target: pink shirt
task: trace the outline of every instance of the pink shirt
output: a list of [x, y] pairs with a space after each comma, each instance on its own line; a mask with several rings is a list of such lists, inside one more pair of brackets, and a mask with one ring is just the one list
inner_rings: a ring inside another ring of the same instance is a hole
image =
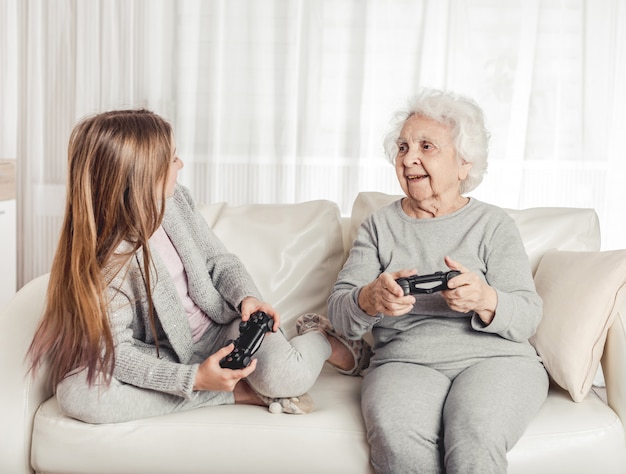
[[188, 292], [187, 276], [182, 262], [174, 246], [161, 225], [159, 227], [149, 240], [151, 246], [159, 253], [167, 268], [181, 300], [184, 309], [187, 315], [192, 335], [193, 341], [197, 342], [211, 324], [211, 320], [207, 317], [191, 298]]

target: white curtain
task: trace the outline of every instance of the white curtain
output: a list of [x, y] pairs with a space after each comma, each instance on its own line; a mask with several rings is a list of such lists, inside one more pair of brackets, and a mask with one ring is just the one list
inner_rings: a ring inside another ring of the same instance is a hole
[[179, 153], [185, 164], [179, 180], [190, 188], [199, 202], [227, 201], [231, 204], [297, 202], [316, 198], [336, 201], [347, 215], [358, 191], [400, 192], [392, 167], [384, 160], [381, 144], [392, 112], [421, 86], [447, 88], [472, 96], [484, 107], [492, 137], [489, 173], [473, 196], [504, 207], [567, 206], [595, 208], [601, 218], [603, 249], [626, 248], [626, 190], [623, 181], [626, 164], [622, 143], [626, 128], [626, 5], [618, 0], [0, 0], [1, 71], [0, 78], [0, 158], [18, 157], [18, 286], [49, 270], [63, 211], [67, 137], [74, 123], [84, 115], [119, 107], [147, 107], [163, 115], [174, 125]]
[[17, 119], [17, 15], [16, 11], [17, 1], [0, 0], [0, 159], [15, 159], [17, 144], [17, 128], [15, 124]]

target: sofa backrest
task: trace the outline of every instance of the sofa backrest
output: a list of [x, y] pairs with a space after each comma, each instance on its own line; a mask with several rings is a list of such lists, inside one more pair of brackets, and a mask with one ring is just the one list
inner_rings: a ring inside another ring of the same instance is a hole
[[294, 204], [260, 204], [232, 207], [222, 204], [200, 206], [200, 211], [209, 224], [228, 249], [241, 259], [252, 276], [265, 300], [273, 305], [281, 314], [282, 327], [289, 337], [295, 336], [295, 321], [299, 315], [308, 312], [326, 313], [326, 301], [344, 261], [344, 248], [340, 213], [337, 205], [329, 201], [320, 200]]
[[[253, 277], [264, 299], [276, 307], [281, 314], [283, 328], [289, 337], [295, 335], [295, 322], [298, 316], [306, 312], [327, 313], [326, 302], [361, 222], [371, 212], [400, 198], [401, 196], [365, 191], [356, 197], [350, 218], [341, 218], [338, 206], [332, 202], [323, 200], [292, 204], [258, 204], [232, 207], [222, 203], [199, 206], [200, 212], [230, 251], [239, 256]], [[599, 223], [595, 211], [588, 209], [556, 208], [535, 208], [522, 210], [507, 210], [519, 227], [534, 273], [544, 253], [551, 249], [579, 251], [597, 251], [600, 247]]]
[[[548, 250], [587, 251], [599, 251], [601, 243], [599, 221], [597, 214], [593, 209], [550, 207], [542, 207], [519, 210], [506, 209], [507, 213], [513, 218], [519, 229], [534, 274], [542, 257]], [[358, 195], [354, 201], [349, 229], [348, 241], [353, 242], [361, 222], [374, 211], [404, 196], [373, 192], [363, 192]]]

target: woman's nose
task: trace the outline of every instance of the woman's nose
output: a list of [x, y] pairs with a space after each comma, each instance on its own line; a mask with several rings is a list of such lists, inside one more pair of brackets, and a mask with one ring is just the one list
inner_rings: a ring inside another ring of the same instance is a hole
[[418, 164], [421, 164], [421, 156], [419, 152], [419, 150], [414, 149], [410, 149], [405, 155], [403, 160], [406, 167], [407, 166]]

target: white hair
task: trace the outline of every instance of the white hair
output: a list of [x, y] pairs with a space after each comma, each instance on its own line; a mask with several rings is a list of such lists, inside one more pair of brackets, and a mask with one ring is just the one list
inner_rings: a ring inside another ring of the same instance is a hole
[[450, 92], [431, 89], [424, 89], [415, 96], [409, 99], [406, 107], [395, 112], [392, 121], [392, 127], [384, 140], [384, 148], [387, 159], [394, 165], [398, 152], [397, 139], [406, 120], [413, 115], [420, 115], [445, 125], [450, 128], [458, 159], [472, 164], [467, 178], [461, 182], [460, 189], [461, 195], [474, 189], [481, 183], [487, 168], [489, 133], [484, 126], [484, 116], [482, 110], [474, 100]]

